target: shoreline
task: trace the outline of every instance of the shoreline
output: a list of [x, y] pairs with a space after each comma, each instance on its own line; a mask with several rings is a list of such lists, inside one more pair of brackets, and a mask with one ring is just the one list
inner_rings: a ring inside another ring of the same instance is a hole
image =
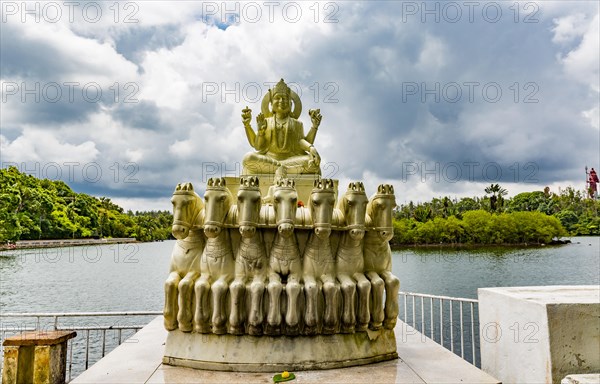
[[66, 239], [44, 240], [20, 240], [12, 244], [0, 244], [0, 251], [5, 251], [27, 249], [31, 249], [54, 248], [75, 246], [98, 245], [118, 244], [129, 243], [138, 243], [137, 238], [105, 238], [101, 239]]
[[574, 242], [571, 239], [560, 239], [547, 243], [506, 243], [494, 244], [472, 243], [452, 243], [408, 244], [390, 244], [392, 250], [398, 250], [414, 248], [454, 248], [458, 249], [462, 248], [466, 249], [481, 248], [490, 248], [497, 247], [501, 248], [522, 247], [533, 247], [556, 246], [571, 244]]

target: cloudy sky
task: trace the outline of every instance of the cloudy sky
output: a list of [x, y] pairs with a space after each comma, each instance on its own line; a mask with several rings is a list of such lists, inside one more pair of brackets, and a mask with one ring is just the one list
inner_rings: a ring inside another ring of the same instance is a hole
[[111, 198], [128, 210], [170, 209], [169, 197], [176, 183], [190, 180], [201, 192], [208, 177], [238, 175], [242, 156], [250, 150], [239, 115], [246, 105], [258, 115], [262, 95], [270, 85], [283, 77], [302, 98], [305, 130], [311, 125], [307, 110], [320, 108], [323, 119], [315, 144], [322, 157], [323, 175], [340, 179], [340, 183], [363, 179], [370, 194], [384, 181], [395, 185], [398, 203], [429, 200], [433, 197], [482, 195], [484, 186], [498, 182], [513, 194], [526, 191], [573, 186], [581, 190], [585, 185], [584, 166], [600, 167], [599, 92], [599, 7], [596, 1], [502, 1], [236, 2], [153, 1], [29, 2], [2, 1], [0, 76], [1, 83], [1, 167], [12, 165], [39, 177], [64, 180], [77, 191]]

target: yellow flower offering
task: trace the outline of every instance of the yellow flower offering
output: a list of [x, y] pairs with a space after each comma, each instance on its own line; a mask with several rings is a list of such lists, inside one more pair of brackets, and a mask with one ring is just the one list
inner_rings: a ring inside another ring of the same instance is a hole
[[284, 371], [281, 373], [276, 374], [273, 378], [274, 383], [279, 383], [292, 380], [296, 379], [294, 374], [287, 371]]

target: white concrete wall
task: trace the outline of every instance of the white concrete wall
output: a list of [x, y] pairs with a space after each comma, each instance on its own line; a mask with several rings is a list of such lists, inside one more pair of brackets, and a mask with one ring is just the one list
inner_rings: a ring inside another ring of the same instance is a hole
[[478, 290], [482, 369], [505, 383], [558, 383], [566, 376], [571, 374], [600, 372], [600, 286], [546, 286], [540, 287], [483, 288]]

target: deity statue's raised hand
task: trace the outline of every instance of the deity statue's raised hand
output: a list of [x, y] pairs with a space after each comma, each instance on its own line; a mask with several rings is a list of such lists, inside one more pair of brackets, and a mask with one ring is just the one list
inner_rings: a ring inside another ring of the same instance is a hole
[[259, 134], [263, 133], [266, 130], [267, 126], [267, 122], [263, 113], [262, 112], [258, 114], [256, 119], [258, 127]]
[[318, 129], [322, 119], [322, 115], [320, 113], [320, 109], [312, 110], [312, 109], [308, 112], [311, 119], [313, 129]]
[[251, 120], [251, 116], [252, 110], [250, 109], [246, 106], [246, 108], [242, 110], [242, 116], [241, 114], [243, 125], [246, 126], [250, 125]]

